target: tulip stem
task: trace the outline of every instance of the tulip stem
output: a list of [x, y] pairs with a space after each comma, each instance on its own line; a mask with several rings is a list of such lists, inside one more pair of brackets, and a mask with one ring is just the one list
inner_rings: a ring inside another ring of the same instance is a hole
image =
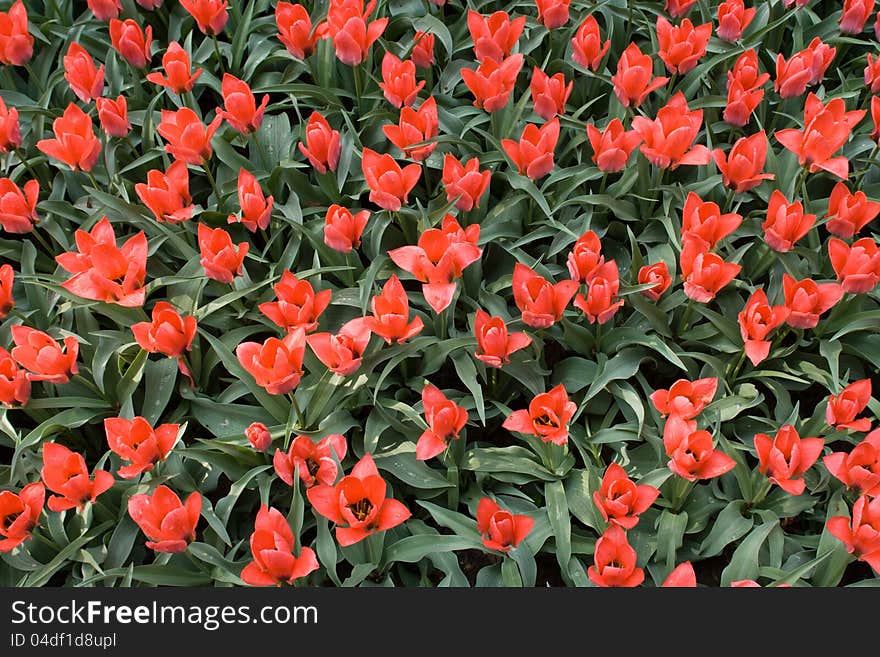
[[72, 377], [74, 381], [80, 383], [96, 394], [97, 394], [100, 399], [106, 399], [103, 392], [92, 382], [87, 379], [80, 374], [77, 374]]
[[761, 503], [766, 497], [772, 486], [770, 480], [765, 477], [757, 489], [752, 496], [749, 504], [751, 508], [754, 507]]
[[211, 37], [213, 44], [214, 53], [220, 67], [221, 74], [225, 74], [226, 72], [225, 66], [219, 47], [218, 41], [216, 35], [212, 34]]
[[604, 194], [606, 188], [608, 173], [604, 171], [600, 184], [599, 189], [597, 194], [600, 195]]
[[30, 164], [24, 151], [19, 147], [15, 147], [14, 152], [29, 173], [33, 179], [37, 180], [43, 188], [48, 187], [48, 183], [43, 181]]
[[600, 347], [602, 336], [603, 329], [602, 328], [602, 323], [597, 319], [594, 348], [594, 353], [600, 352]]
[[356, 96], [355, 101], [358, 111], [359, 117], [361, 113], [362, 84], [361, 73], [361, 65], [358, 64], [352, 67], [352, 70], [355, 88], [355, 92]]
[[86, 174], [91, 184], [95, 190], [99, 190], [101, 189], [94, 175], [91, 171], [85, 171]]
[[48, 256], [54, 259], [55, 255], [54, 251], [44, 237], [40, 233], [33, 229], [30, 234], [33, 235], [40, 244], [45, 250]]
[[689, 328], [690, 320], [689, 322], [693, 309], [693, 300], [689, 299], [689, 300], [679, 323], [676, 331], [676, 335], [680, 335]]
[[222, 211], [223, 206], [220, 192], [215, 179], [207, 162], [203, 160], [202, 167], [205, 172], [216, 199], [218, 211]]
[[743, 349], [735, 365], [731, 370], [729, 370], [728, 378], [731, 383], [735, 381], [743, 365], [745, 360], [746, 354], [745, 350]]
[[672, 500], [671, 500], [673, 511], [679, 511], [695, 485], [695, 482], [680, 477], [673, 481]]
[[730, 212], [730, 209], [736, 192], [735, 188], [730, 188], [727, 195], [724, 207], [723, 214], [726, 214]]
[[294, 393], [290, 391], [289, 395], [288, 395], [297, 418], [297, 428], [301, 429], [305, 429], [307, 425], [306, 425], [302, 411], [297, 401]]

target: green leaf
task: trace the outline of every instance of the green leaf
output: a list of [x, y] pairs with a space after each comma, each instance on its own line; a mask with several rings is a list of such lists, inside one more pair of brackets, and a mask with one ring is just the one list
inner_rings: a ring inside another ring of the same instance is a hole
[[722, 571], [721, 580], [721, 586], [729, 586], [731, 582], [749, 579], [754, 579], [758, 578], [759, 560], [759, 552], [770, 534], [779, 524], [779, 518], [769, 521], [765, 518], [762, 524], [754, 528], [735, 550], [727, 567]]
[[721, 553], [724, 547], [746, 535], [753, 528], [754, 520], [751, 516], [747, 518], [742, 515], [743, 500], [736, 500], [729, 503], [718, 515], [709, 533], [700, 546], [700, 555], [707, 558], [715, 556]]

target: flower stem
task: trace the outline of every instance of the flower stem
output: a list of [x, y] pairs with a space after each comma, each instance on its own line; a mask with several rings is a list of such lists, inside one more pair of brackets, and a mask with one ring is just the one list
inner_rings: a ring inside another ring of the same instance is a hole
[[205, 172], [216, 199], [218, 211], [222, 211], [223, 205], [221, 195], [215, 179], [207, 162], [203, 160], [202, 167]]
[[226, 73], [225, 65], [222, 58], [219, 47], [218, 41], [216, 35], [212, 34], [211, 37], [213, 44], [214, 53], [220, 67], [221, 75]]
[[14, 152], [29, 173], [31, 177], [39, 182], [42, 188], [48, 186], [48, 183], [43, 181], [37, 173], [32, 167], [24, 151], [19, 147], [15, 147]]
[[305, 429], [307, 425], [306, 425], [302, 411], [297, 401], [294, 393], [290, 391], [289, 395], [288, 395], [297, 418], [297, 428], [301, 429]]

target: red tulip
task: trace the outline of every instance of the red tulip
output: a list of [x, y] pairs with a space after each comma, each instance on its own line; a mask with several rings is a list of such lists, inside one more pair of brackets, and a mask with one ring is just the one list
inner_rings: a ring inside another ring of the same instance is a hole
[[25, 369], [19, 367], [12, 355], [5, 349], [0, 346], [0, 402], [8, 407], [23, 406], [30, 399], [31, 382]]
[[752, 114], [764, 97], [764, 91], [762, 87], [770, 77], [768, 73], [760, 73], [759, 68], [757, 54], [754, 49], [749, 49], [742, 54], [728, 73], [727, 92], [727, 103], [723, 115], [724, 121], [732, 125], [742, 127], [748, 123]]
[[444, 164], [442, 174], [442, 183], [446, 191], [447, 201], [452, 202], [454, 199], [456, 208], [463, 211], [468, 211], [479, 207], [480, 200], [488, 188], [491, 180], [491, 171], [487, 170], [481, 171], [479, 167], [480, 163], [477, 157], [472, 158], [464, 164], [448, 152], [444, 157]]
[[331, 486], [335, 484], [338, 473], [337, 461], [341, 462], [347, 454], [347, 444], [343, 435], [331, 434], [317, 442], [306, 436], [298, 436], [294, 438], [287, 453], [276, 450], [273, 460], [274, 469], [279, 478], [290, 486], [294, 486], [294, 476], [298, 467], [299, 477], [307, 489], [316, 485]]
[[652, 80], [653, 74], [653, 62], [651, 56], [643, 53], [635, 43], [631, 43], [626, 49], [619, 60], [615, 74], [611, 79], [615, 95], [624, 107], [639, 107], [650, 93], [662, 87], [668, 82], [669, 78], [659, 77]]
[[871, 399], [872, 390], [871, 379], [863, 379], [847, 385], [838, 395], [830, 394], [826, 410], [826, 422], [837, 430], [868, 431], [871, 425], [870, 419], [866, 418], [856, 419], [856, 416], [864, 410]]
[[177, 94], [181, 94], [192, 90], [197, 79], [204, 70], [200, 68], [191, 73], [191, 64], [189, 54], [175, 41], [171, 41], [162, 59], [162, 65], [167, 78], [160, 73], [150, 73], [145, 77], [149, 81], [158, 85], [167, 87]]
[[757, 187], [765, 179], [769, 180], [774, 178], [773, 174], [763, 172], [765, 163], [768, 143], [764, 130], [750, 136], [738, 139], [731, 148], [729, 154], [725, 154], [722, 149], [716, 149], [712, 152], [716, 165], [721, 173], [724, 185], [741, 193]]
[[227, 219], [228, 224], [241, 223], [251, 232], [255, 232], [259, 229], [264, 231], [269, 227], [274, 201], [273, 196], [265, 197], [261, 187], [255, 176], [243, 168], [239, 171], [237, 187], [239, 205], [241, 209], [240, 215], [230, 215]]
[[786, 322], [792, 327], [805, 329], [814, 328], [818, 323], [820, 315], [824, 313], [836, 304], [844, 294], [843, 288], [836, 283], [817, 284], [813, 279], [807, 278], [797, 281], [785, 272], [782, 280], [785, 299], [785, 306], [791, 310]]
[[180, 0], [181, 5], [195, 20], [199, 29], [203, 34], [211, 36], [220, 34], [223, 30], [228, 20], [228, 0]]
[[559, 138], [560, 126], [558, 118], [554, 118], [539, 128], [534, 124], [526, 124], [519, 142], [509, 139], [502, 139], [501, 144], [505, 152], [517, 167], [520, 175], [525, 175], [534, 180], [542, 177], [550, 172], [554, 166], [554, 152]]
[[160, 353], [171, 358], [180, 358], [185, 352], [190, 350], [197, 330], [197, 319], [189, 314], [183, 318], [168, 301], [159, 301], [153, 308], [151, 314], [151, 321], [135, 323], [131, 327], [135, 340], [140, 347], [150, 353]]
[[103, 422], [109, 449], [130, 463], [118, 469], [117, 474], [124, 479], [131, 479], [144, 472], [152, 471], [156, 463], [165, 460], [177, 441], [180, 424], [164, 424], [154, 428], [145, 418], [138, 416], [130, 420], [122, 418], [106, 418]]
[[545, 121], [549, 121], [557, 115], [565, 113], [565, 105], [573, 89], [573, 81], [566, 84], [563, 73], [557, 73], [551, 77], [538, 67], [534, 67], [530, 85], [530, 90], [535, 113], [542, 117]]
[[683, 93], [677, 92], [658, 113], [654, 121], [642, 116], [635, 117], [632, 122], [633, 129], [644, 139], [640, 150], [652, 164], [659, 167], [675, 169], [682, 165], [705, 165], [712, 159], [708, 148], [702, 144], [692, 145], [702, 125], [702, 109], [690, 111]]
[[367, 19], [375, 8], [376, 4], [375, 0], [370, 0], [365, 8], [362, 0], [331, 0], [327, 16], [327, 33], [333, 41], [336, 55], [341, 62], [350, 66], [358, 65], [366, 59], [370, 46], [383, 34], [388, 22], [387, 18], [378, 19], [368, 23]]
[[468, 413], [464, 408], [451, 401], [437, 388], [430, 384], [425, 384], [421, 395], [425, 418], [428, 426], [418, 440], [416, 447], [416, 460], [428, 460], [444, 452], [448, 446], [448, 441], [459, 439], [460, 433], [468, 419]]
[[413, 39], [414, 43], [411, 53], [411, 59], [417, 67], [424, 68], [430, 68], [435, 62], [434, 54], [435, 36], [432, 34], [417, 30]]
[[698, 416], [712, 400], [716, 394], [718, 381], [714, 376], [691, 381], [683, 379], [676, 380], [669, 389], [659, 389], [650, 395], [651, 400], [655, 407], [664, 417], [668, 416], [686, 420], [690, 420]]
[[833, 237], [828, 244], [829, 257], [838, 279], [844, 291], [853, 294], [864, 294], [874, 289], [880, 281], [880, 247], [870, 238], [863, 238], [856, 241], [851, 246]]
[[150, 170], [147, 174], [147, 183], [135, 183], [135, 190], [139, 198], [154, 214], [158, 222], [179, 223], [191, 219], [194, 208], [189, 189], [189, 177], [186, 162], [179, 160], [175, 160], [164, 174], [161, 170]]
[[489, 58], [500, 64], [509, 57], [523, 30], [526, 22], [526, 17], [522, 16], [512, 19], [506, 11], [497, 11], [489, 16], [484, 16], [469, 8], [467, 18], [467, 25], [474, 44], [474, 51], [478, 62], [484, 62]]
[[15, 346], [10, 353], [18, 364], [29, 371], [28, 376], [29, 381], [46, 381], [58, 384], [68, 383], [70, 376], [79, 373], [76, 361], [79, 349], [79, 343], [75, 337], [69, 336], [63, 339], [63, 349], [57, 342], [44, 332], [21, 325], [15, 325], [10, 328]]
[[349, 210], [339, 205], [334, 204], [329, 207], [325, 218], [324, 237], [325, 244], [337, 251], [348, 254], [352, 249], [360, 246], [360, 239], [371, 213], [367, 210], [363, 210], [353, 215]]
[[765, 293], [760, 287], [752, 294], [743, 310], [738, 315], [738, 320], [746, 354], [755, 367], [768, 357], [772, 341], [766, 339], [769, 334], [785, 322], [790, 311], [785, 305], [770, 306]]
[[787, 129], [776, 132], [775, 137], [784, 147], [796, 154], [801, 165], [808, 166], [810, 172], [825, 170], [842, 179], [848, 178], [849, 162], [845, 156], [833, 156], [848, 140], [854, 126], [859, 123], [865, 114], [865, 110], [846, 111], [845, 102], [842, 98], [831, 99], [825, 106], [812, 92], [807, 98], [804, 113], [804, 130]]
[[717, 14], [718, 20], [717, 36], [720, 38], [731, 43], [737, 41], [741, 38], [743, 32], [755, 17], [756, 10], [754, 7], [746, 9], [743, 0], [726, 0], [718, 6]]
[[681, 233], [683, 238], [687, 236], [694, 236], [709, 244], [709, 248], [714, 248], [720, 241], [735, 231], [742, 224], [742, 218], [739, 214], [733, 213], [721, 214], [719, 206], [713, 202], [704, 201], [694, 192], [689, 192], [683, 208]]
[[829, 532], [844, 543], [848, 553], [854, 554], [859, 560], [864, 561], [870, 565], [874, 571], [880, 573], [880, 497], [872, 499], [864, 495], [857, 500], [853, 506], [851, 519], [844, 516], [835, 516], [827, 521], [826, 526]]
[[785, 196], [777, 188], [770, 197], [766, 218], [762, 225], [765, 241], [771, 248], [779, 252], [787, 252], [793, 248], [795, 243], [805, 236], [815, 224], [816, 216], [811, 214], [804, 214], [802, 202], [789, 203]]
[[538, 11], [538, 22], [543, 25], [549, 30], [555, 29], [561, 27], [567, 23], [569, 18], [569, 8], [570, 0], [534, 0]]
[[774, 88], [783, 99], [802, 95], [810, 84], [813, 76], [813, 65], [814, 53], [808, 48], [792, 55], [787, 61], [781, 52], [777, 55], [776, 64], [776, 76], [774, 82]]
[[278, 300], [259, 304], [260, 311], [273, 322], [288, 332], [301, 328], [307, 333], [315, 331], [318, 326], [318, 319], [330, 303], [332, 291], [328, 289], [320, 291], [316, 294], [311, 284], [305, 280], [299, 280], [290, 270], [285, 270], [282, 274], [281, 280], [273, 286]]
[[245, 436], [252, 447], [257, 451], [263, 452], [271, 446], [272, 438], [268, 429], [263, 423], [255, 422], [249, 425], [245, 431]]
[[717, 255], [708, 251], [707, 244], [700, 239], [692, 237], [684, 240], [684, 246], [680, 255], [680, 266], [684, 283], [684, 290], [689, 299], [702, 303], [708, 303], [727, 285], [738, 275], [742, 268], [739, 264], [725, 262]]
[[122, 9], [121, 0], [87, 0], [87, 4], [89, 8], [94, 14], [96, 19], [105, 21], [117, 18]]
[[415, 63], [409, 60], [403, 61], [390, 52], [386, 52], [382, 61], [382, 75], [383, 81], [378, 84], [382, 90], [387, 101], [395, 107], [412, 106], [417, 98], [418, 92], [425, 85], [425, 81], [417, 82], [415, 76]]
[[875, 94], [880, 92], [880, 55], [875, 60], [870, 53], [866, 54], [866, 66], [864, 70], [864, 77], [865, 85], [869, 88], [871, 93]]
[[696, 2], [696, 0], [665, 0], [665, 11], [675, 18], [679, 18], [685, 16]]
[[396, 340], [400, 345], [423, 330], [423, 320], [417, 316], [410, 322], [409, 300], [406, 293], [397, 276], [393, 274], [385, 284], [381, 293], [373, 297], [371, 301], [372, 316], [366, 317], [364, 321], [371, 332], [381, 337], [389, 344]]
[[303, 375], [302, 365], [306, 343], [304, 330], [296, 329], [281, 339], [270, 337], [264, 343], [250, 342], [240, 343], [235, 352], [242, 367], [252, 375], [258, 385], [266, 389], [269, 394], [281, 395], [290, 392], [298, 385]]
[[598, 587], [638, 587], [644, 580], [644, 571], [636, 566], [637, 554], [634, 548], [629, 544], [624, 530], [618, 524], [611, 524], [595, 543], [594, 564], [588, 568], [588, 577]]
[[697, 588], [696, 575], [692, 565], [688, 560], [678, 565], [667, 577], [661, 585], [661, 587], [676, 588]]
[[321, 362], [331, 371], [340, 376], [347, 376], [357, 371], [361, 364], [363, 354], [370, 340], [371, 332], [364, 318], [355, 318], [343, 325], [337, 334], [323, 333], [315, 333], [307, 337], [308, 344]]
[[249, 85], [245, 82], [225, 72], [222, 81], [222, 94], [224, 102], [224, 109], [218, 109], [217, 114], [223, 118], [235, 130], [243, 134], [247, 134], [257, 131], [262, 123], [264, 113], [269, 100], [268, 94], [264, 95], [258, 108], [255, 97]]
[[94, 470], [91, 479], [83, 456], [57, 443], [48, 442], [43, 444], [43, 464], [41, 476], [46, 488], [56, 494], [48, 499], [48, 506], [50, 510], [58, 512], [74, 508], [82, 509], [86, 503], [94, 502], [98, 496], [110, 489], [115, 482], [113, 475], [103, 470]]
[[74, 104], [70, 103], [65, 110], [62, 116], [53, 121], [54, 139], [42, 139], [37, 142], [37, 148], [45, 154], [66, 164], [76, 171], [80, 170], [88, 172], [92, 170], [101, 152], [101, 143], [95, 135], [91, 117]]
[[21, 146], [21, 136], [18, 110], [14, 107], [8, 107], [1, 97], [0, 99], [0, 153], [8, 153], [13, 151]]
[[653, 287], [641, 290], [642, 294], [656, 302], [670, 286], [672, 282], [672, 278], [665, 262], [661, 261], [659, 262], [641, 267], [638, 273], [637, 281], [641, 285], [653, 283]]
[[534, 521], [530, 516], [514, 514], [502, 508], [493, 500], [487, 497], [482, 497], [478, 505], [476, 516], [477, 524], [477, 530], [480, 534], [483, 545], [488, 549], [508, 553], [511, 548], [515, 548], [528, 536], [534, 525]]
[[291, 584], [319, 568], [317, 557], [310, 547], [302, 547], [299, 551], [299, 556], [295, 556], [296, 539], [286, 518], [276, 509], [263, 504], [258, 511], [253, 532], [250, 538], [250, 543], [253, 560], [243, 568], [240, 577], [244, 582], [253, 586], [279, 586], [284, 583]]
[[596, 323], [603, 324], [610, 320], [617, 311], [624, 303], [623, 299], [616, 299], [619, 291], [619, 273], [615, 260], [608, 260], [598, 267], [588, 283], [588, 292], [586, 297], [582, 294], [578, 293], [573, 302], [575, 306], [584, 312], [590, 324]]
[[281, 0], [275, 7], [275, 19], [278, 30], [278, 38], [291, 54], [298, 59], [304, 60], [312, 53], [315, 47], [317, 36], [314, 32], [312, 22], [307, 9], [302, 4], [294, 4]]
[[165, 150], [177, 160], [181, 160], [189, 164], [201, 165], [211, 158], [212, 153], [211, 140], [222, 122], [222, 117], [218, 114], [209, 125], [205, 126], [194, 112], [185, 106], [176, 111], [162, 110], [161, 114], [162, 118], [157, 128], [158, 133], [168, 142], [165, 146]]
[[0, 63], [5, 65], [22, 66], [32, 58], [34, 37], [29, 34], [28, 27], [28, 15], [22, 0], [16, 0], [11, 6], [7, 12], [0, 12]]
[[39, 184], [37, 180], [28, 181], [20, 189], [10, 178], [0, 178], [0, 224], [6, 232], [20, 234], [31, 232], [35, 224], [39, 221], [36, 211], [39, 193]]
[[0, 267], [0, 319], [5, 318], [9, 312], [15, 305], [13, 294], [14, 276], [14, 270], [10, 264], [5, 264]]
[[871, 116], [874, 127], [870, 135], [873, 140], [880, 143], [880, 97], [875, 96], [871, 98]]
[[880, 497], [880, 429], [876, 429], [867, 435], [863, 441], [855, 446], [850, 453], [840, 452], [834, 452], [823, 457], [823, 462], [830, 473], [844, 484], [847, 488], [872, 497]]
[[665, 63], [668, 71], [674, 74], [679, 73], [683, 74], [694, 68], [699, 60], [705, 55], [709, 39], [712, 33], [712, 23], [706, 23], [695, 27], [689, 19], [684, 19], [679, 26], [673, 26], [663, 16], [658, 16], [656, 23], [656, 33], [659, 45], [659, 56]]
[[602, 172], [609, 173], [619, 172], [625, 168], [631, 154], [642, 141], [642, 137], [636, 131], [626, 131], [620, 119], [614, 118], [607, 125], [605, 129], [601, 131], [591, 124], [587, 124], [586, 129], [593, 153], [592, 160]]
[[875, 0], [844, 0], [843, 9], [839, 21], [839, 29], [842, 34], [858, 34], [862, 32], [865, 24], [874, 10], [875, 4]]
[[301, 153], [306, 156], [311, 164], [322, 175], [328, 171], [335, 171], [338, 163], [341, 150], [340, 133], [332, 129], [325, 117], [316, 111], [312, 111], [305, 129], [305, 146], [301, 141], [298, 146]]
[[510, 362], [509, 355], [531, 344], [531, 338], [523, 332], [508, 333], [506, 323], [499, 317], [492, 317], [482, 309], [478, 309], [475, 317], [474, 328], [478, 349], [474, 356], [491, 367], [500, 367]]
[[73, 92], [82, 102], [86, 103], [102, 95], [104, 83], [104, 64], [97, 68], [90, 54], [78, 42], [72, 42], [69, 47], [67, 53], [63, 58], [64, 76]]
[[523, 321], [530, 326], [537, 328], [548, 328], [561, 319], [566, 307], [578, 288], [578, 281], [566, 280], [554, 284], [535, 273], [532, 269], [521, 263], [516, 263], [513, 274], [512, 282], [514, 299], [522, 314]]
[[566, 444], [568, 437], [568, 424], [577, 410], [577, 405], [569, 399], [567, 392], [563, 384], [559, 384], [548, 392], [542, 393], [533, 398], [527, 409], [515, 411], [506, 418], [502, 426], [510, 431], [538, 437], [543, 443], [551, 442], [560, 446]]
[[822, 41], [819, 37], [814, 37], [807, 48], [813, 54], [812, 65], [812, 77], [809, 84], [815, 85], [820, 83], [823, 79], [827, 70], [834, 58], [836, 53], [836, 48], [831, 47]]
[[476, 70], [463, 68], [460, 73], [465, 84], [474, 96], [474, 106], [481, 108], [488, 112], [495, 112], [507, 105], [523, 63], [523, 56], [519, 54], [509, 56], [500, 63], [490, 58], [484, 60]]
[[248, 252], [250, 244], [246, 242], [239, 243], [237, 247], [233, 245], [231, 237], [228, 232], [221, 228], [211, 229], [201, 222], [198, 226], [198, 242], [200, 253], [200, 262], [207, 277], [223, 283], [232, 283], [234, 277], [242, 273], [244, 259]]
[[124, 137], [130, 132], [131, 127], [127, 114], [127, 103], [125, 97], [120, 94], [115, 101], [108, 98], [96, 98], [96, 104], [98, 112], [98, 117], [102, 128], [107, 135], [111, 137], [120, 138]]
[[713, 440], [711, 434], [704, 430], [693, 430], [687, 423], [671, 422], [673, 430], [664, 432], [664, 442], [667, 454], [671, 458], [667, 465], [673, 473], [689, 481], [703, 480], [717, 477], [733, 469], [737, 463], [723, 452], [713, 448]]
[[572, 57], [575, 63], [596, 72], [610, 45], [610, 39], [602, 43], [598, 23], [593, 15], [588, 15], [579, 26], [572, 40]]
[[66, 252], [55, 257], [58, 264], [73, 275], [61, 286], [79, 297], [118, 304], [125, 307], [143, 306], [145, 296], [146, 263], [148, 251], [148, 241], [142, 230], [125, 241], [121, 247], [117, 247], [115, 233], [108, 219], [104, 217], [88, 232], [79, 229], [74, 234], [78, 251]]
[[596, 273], [600, 266], [604, 264], [604, 258], [601, 254], [601, 242], [597, 234], [589, 229], [578, 238], [567, 258], [567, 266], [571, 279], [579, 282], [588, 283]]
[[403, 204], [408, 202], [408, 195], [420, 178], [422, 168], [417, 164], [410, 164], [401, 168], [390, 154], [380, 154], [370, 149], [365, 147], [362, 154], [362, 169], [370, 192], [369, 199], [384, 209], [396, 212], [400, 210]]
[[109, 24], [109, 29], [112, 45], [127, 62], [134, 68], [145, 68], [151, 59], [150, 50], [152, 39], [152, 27], [148, 25], [145, 31], [132, 19], [127, 19], [123, 22], [113, 17]]
[[196, 527], [201, 513], [203, 500], [199, 492], [192, 492], [182, 504], [180, 498], [171, 489], [164, 485], [158, 485], [152, 494], [138, 494], [131, 497], [128, 502], [129, 515], [149, 539], [146, 543], [147, 547], [157, 552], [170, 553], [178, 553], [186, 551], [188, 544], [195, 540]]
[[346, 476], [334, 486], [326, 485], [318, 485], [307, 489], [307, 496], [317, 513], [337, 524], [336, 531], [336, 539], [342, 547], [350, 546], [377, 532], [385, 531], [401, 524], [412, 515], [401, 502], [386, 497], [386, 482], [379, 474], [371, 455], [367, 453], [353, 468], [350, 475]]
[[34, 482], [23, 487], [18, 494], [8, 490], [0, 491], [0, 549], [0, 553], [8, 553], [31, 538], [31, 532], [38, 526], [45, 499], [45, 488], [41, 482]]
[[760, 433], [755, 435], [754, 442], [759, 460], [759, 472], [766, 475], [771, 483], [779, 485], [783, 490], [792, 495], [799, 495], [804, 492], [805, 484], [802, 476], [816, 461], [821, 454], [825, 442], [819, 437], [801, 438], [795, 428], [789, 423], [781, 427], [773, 438], [766, 434]]
[[415, 146], [434, 139], [438, 133], [439, 122], [435, 98], [431, 96], [422, 103], [418, 110], [414, 110], [410, 107], [402, 107], [398, 125], [389, 125], [383, 126], [383, 131], [386, 137], [398, 148], [403, 152], [404, 156], [418, 162], [423, 161], [438, 147], [436, 142]]
[[632, 529], [639, 521], [639, 515], [648, 509], [654, 502], [659, 495], [659, 490], [653, 486], [645, 485], [636, 485], [627, 475], [624, 469], [616, 463], [611, 463], [606, 469], [599, 490], [593, 492], [593, 500], [606, 522], [618, 525], [625, 529]]

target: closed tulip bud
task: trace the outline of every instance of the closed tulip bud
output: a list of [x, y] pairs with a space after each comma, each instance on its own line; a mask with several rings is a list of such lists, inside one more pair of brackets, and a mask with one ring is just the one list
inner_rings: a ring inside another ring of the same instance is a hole
[[756, 12], [755, 7], [746, 9], [743, 0], [726, 0], [719, 5], [717, 11], [718, 23], [717, 34], [719, 38], [729, 42], [733, 42], [738, 41], [741, 37], [743, 32], [753, 19]]
[[253, 449], [260, 452], [265, 451], [271, 446], [272, 440], [271, 435], [267, 427], [263, 423], [255, 422], [249, 425], [245, 431], [245, 436]]
[[73, 92], [82, 102], [86, 103], [102, 95], [104, 83], [104, 65], [97, 67], [89, 53], [78, 42], [72, 42], [69, 47], [67, 53], [63, 58], [64, 76]]
[[610, 45], [610, 40], [602, 42], [597, 19], [592, 15], [588, 15], [577, 30], [572, 40], [572, 57], [575, 63], [596, 72]]
[[6, 103], [0, 97], [0, 153], [9, 153], [21, 146], [21, 136], [18, 112], [16, 108], [12, 107], [7, 108]]
[[643, 54], [635, 43], [630, 43], [622, 55], [618, 63], [615, 75], [611, 79], [615, 95], [624, 107], [638, 107], [642, 104], [649, 94], [665, 85], [669, 79], [665, 77], [653, 78], [653, 60], [649, 55]]
[[97, 98], [96, 103], [98, 113], [98, 117], [102, 128], [107, 135], [111, 137], [120, 138], [127, 136], [131, 129], [131, 125], [128, 119], [127, 112], [127, 103], [125, 97], [121, 95], [115, 100], [104, 98]]
[[434, 34], [416, 31], [414, 38], [414, 44], [411, 54], [411, 58], [417, 67], [424, 68], [430, 68], [435, 62], [434, 52], [435, 40]]
[[360, 240], [371, 213], [367, 210], [362, 210], [354, 214], [349, 210], [339, 205], [334, 204], [329, 207], [325, 218], [324, 235], [324, 243], [335, 250], [344, 253], [348, 253], [360, 246]]
[[30, 60], [33, 54], [34, 37], [30, 35], [28, 28], [28, 15], [22, 0], [16, 0], [11, 6], [7, 12], [0, 12], [0, 63], [13, 66], [22, 66]]
[[15, 303], [13, 295], [14, 275], [14, 270], [10, 264], [5, 264], [0, 267], [0, 319], [5, 318], [8, 314], [10, 310], [14, 307]]
[[839, 29], [842, 34], [858, 34], [862, 32], [865, 24], [874, 10], [875, 4], [875, 0], [844, 0], [843, 9], [839, 21]]
[[416, 459], [421, 460], [427, 460], [439, 455], [447, 449], [449, 441], [459, 439], [460, 433], [469, 418], [466, 410], [448, 399], [437, 387], [426, 383], [421, 394], [425, 418], [428, 428], [421, 434], [416, 446]]
[[340, 133], [332, 129], [326, 119], [318, 111], [313, 111], [305, 128], [305, 145], [301, 141], [298, 146], [301, 153], [306, 156], [311, 164], [322, 175], [328, 171], [335, 171], [338, 163], [341, 150]]
[[112, 45], [133, 68], [145, 68], [150, 60], [150, 47], [152, 40], [152, 27], [148, 26], [145, 31], [132, 19], [121, 21], [114, 18], [110, 22], [109, 29]]
[[570, 0], [534, 0], [538, 11], [538, 22], [550, 30], [561, 27], [567, 23], [569, 18], [569, 8]]
[[637, 279], [640, 285], [653, 283], [653, 287], [641, 290], [642, 294], [656, 302], [670, 286], [672, 282], [672, 278], [665, 262], [661, 261], [650, 265], [646, 265], [640, 268]]

